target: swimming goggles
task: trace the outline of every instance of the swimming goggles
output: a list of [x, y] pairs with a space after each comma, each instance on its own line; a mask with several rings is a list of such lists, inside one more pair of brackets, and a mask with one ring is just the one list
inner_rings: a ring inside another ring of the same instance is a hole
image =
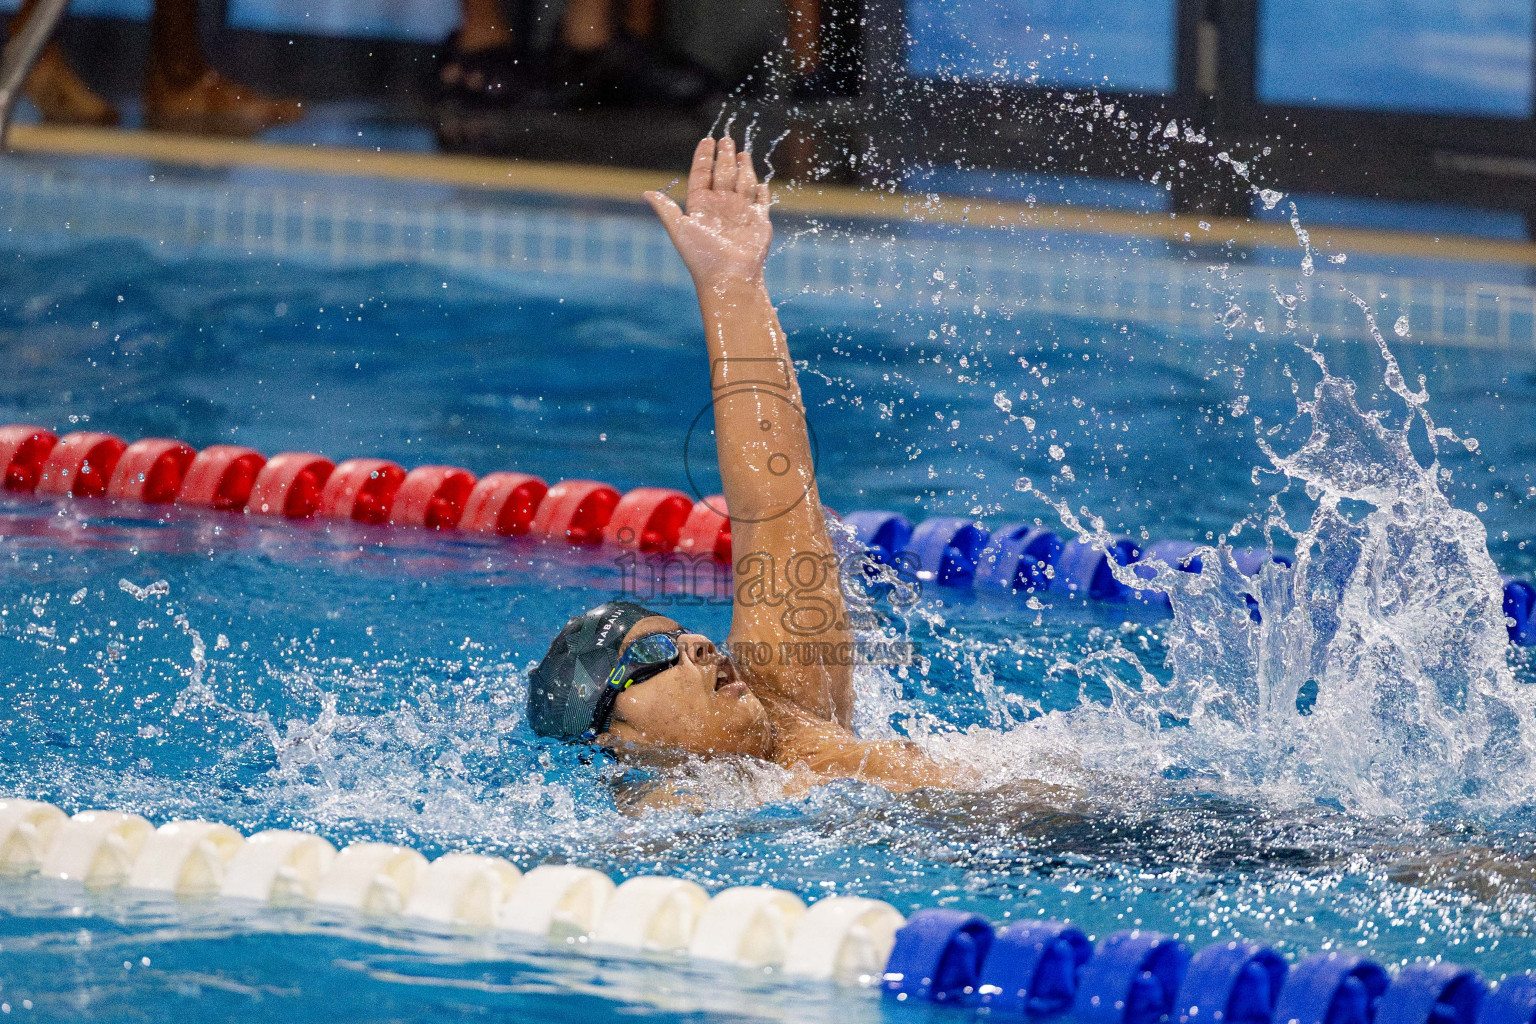
[[676, 641], [686, 630], [679, 630], [647, 634], [632, 640], [610, 674], [594, 709], [592, 725], [582, 739], [590, 740], [607, 730], [619, 694], [636, 684], [643, 682], [678, 663], [681, 655]]

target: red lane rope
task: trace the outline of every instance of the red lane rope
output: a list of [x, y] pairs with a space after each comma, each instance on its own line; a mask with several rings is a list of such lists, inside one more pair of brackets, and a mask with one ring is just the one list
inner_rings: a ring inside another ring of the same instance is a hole
[[81, 431], [60, 435], [34, 425], [0, 425], [0, 459], [4, 491], [58, 497], [103, 498], [120, 503], [179, 506], [293, 519], [318, 518], [406, 528], [545, 538], [577, 545], [609, 544], [646, 552], [680, 552], [730, 560], [731, 534], [724, 498], [718, 495], [696, 502], [680, 491], [643, 486], [624, 494], [600, 480], [567, 480], [550, 485], [533, 475], [498, 471], [479, 479], [461, 467], [430, 465], [409, 470], [389, 460], [362, 458], [335, 463], [312, 452], [284, 452], [268, 458], [255, 450], [233, 445], [214, 445], [200, 452], [175, 439], [149, 438], [129, 444], [111, 434]]

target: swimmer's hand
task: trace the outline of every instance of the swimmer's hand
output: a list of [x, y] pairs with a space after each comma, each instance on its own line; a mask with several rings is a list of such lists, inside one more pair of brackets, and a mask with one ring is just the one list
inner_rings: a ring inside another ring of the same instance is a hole
[[714, 287], [743, 279], [760, 281], [771, 238], [769, 188], [758, 182], [749, 153], [737, 153], [734, 141], [728, 136], [716, 142], [713, 138], [702, 139], [696, 149], [688, 181], [685, 213], [670, 197], [653, 190], [643, 195], [656, 212], [699, 288]]

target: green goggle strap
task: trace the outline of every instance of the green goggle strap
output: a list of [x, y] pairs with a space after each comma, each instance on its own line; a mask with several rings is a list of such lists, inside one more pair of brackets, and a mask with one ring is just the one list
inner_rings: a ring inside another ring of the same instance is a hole
[[[593, 723], [582, 738], [588, 741], [606, 730], [617, 694], [638, 683], [643, 682], [675, 664], [680, 658], [680, 651], [675, 641], [684, 633], [683, 629], [664, 633], [648, 634], [633, 641], [607, 679], [604, 692], [596, 708]], [[671, 652], [660, 659], [647, 661], [637, 665], [631, 659], [633, 655], [649, 646], [658, 637], [666, 638]]]

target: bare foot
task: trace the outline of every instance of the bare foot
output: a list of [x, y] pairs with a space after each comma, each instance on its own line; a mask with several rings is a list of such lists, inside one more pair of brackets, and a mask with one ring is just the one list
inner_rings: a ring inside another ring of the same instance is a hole
[[276, 125], [298, 121], [302, 116], [302, 106], [298, 101], [269, 98], [210, 69], [187, 87], [174, 87], [157, 71], [152, 69], [147, 78], [145, 93], [145, 116], [148, 127], [156, 130], [183, 133], [250, 137]]
[[49, 44], [25, 82], [24, 94], [39, 110], [45, 123], [109, 126], [117, 124], [119, 117], [117, 110], [88, 87], [72, 70], [57, 44]]

